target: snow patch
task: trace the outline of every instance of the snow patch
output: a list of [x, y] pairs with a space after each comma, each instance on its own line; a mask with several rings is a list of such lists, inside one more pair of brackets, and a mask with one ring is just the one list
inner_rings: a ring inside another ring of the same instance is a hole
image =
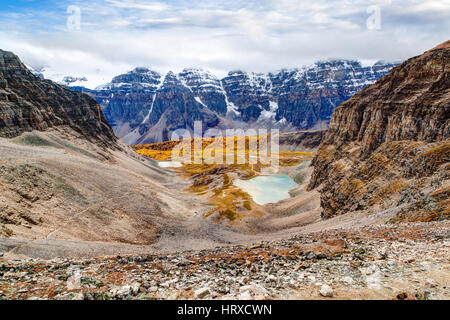
[[279, 107], [277, 102], [273, 101], [269, 101], [270, 109], [271, 112], [273, 112], [277, 111]]
[[262, 118], [265, 119], [275, 119], [276, 113], [271, 111], [264, 110], [261, 112], [260, 119]]
[[201, 97], [195, 97], [195, 100], [199, 103], [206, 108], [208, 108], [202, 101], [200, 98]]
[[148, 113], [144, 119], [141, 124], [145, 124], [148, 121], [153, 110], [154, 103], [156, 99], [157, 95], [157, 94], [159, 90], [162, 86], [164, 82], [164, 80], [162, 80], [166, 77], [161, 77], [158, 86], [156, 88], [151, 105]]
[[237, 116], [239, 116], [242, 114], [238, 111], [238, 107], [233, 103], [229, 101], [228, 102], [228, 97], [226, 96], [227, 113], [233, 113]]
[[278, 124], [283, 125], [287, 123], [286, 117], [285, 119], [283, 116], [282, 120], [281, 118], [279, 122], [278, 120]]

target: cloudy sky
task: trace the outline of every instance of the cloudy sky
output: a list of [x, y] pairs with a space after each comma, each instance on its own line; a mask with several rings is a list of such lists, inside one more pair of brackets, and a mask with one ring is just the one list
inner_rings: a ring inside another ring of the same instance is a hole
[[367, 64], [380, 60], [399, 61], [418, 54], [448, 39], [450, 34], [450, 0], [220, 0], [187, 1], [181, 0], [157, 1], [147, 0], [0, 0], [0, 49], [16, 52], [24, 62], [36, 68], [44, 67], [49, 72], [62, 75], [87, 76], [91, 87], [110, 81], [112, 77], [138, 66], [146, 66], [161, 72], [180, 71], [185, 67], [198, 67], [210, 70], [221, 77], [231, 70], [240, 69], [259, 72], [275, 71], [282, 68], [300, 67], [322, 59], [335, 58], [357, 59]]

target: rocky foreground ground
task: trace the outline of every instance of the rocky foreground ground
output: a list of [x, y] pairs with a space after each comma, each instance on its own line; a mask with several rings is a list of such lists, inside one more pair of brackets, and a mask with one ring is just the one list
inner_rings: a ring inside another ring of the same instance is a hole
[[31, 259], [27, 261], [0, 261], [0, 299], [238, 299], [242, 300], [257, 299], [450, 299], [450, 224], [448, 220], [443, 222], [374, 226], [352, 231], [343, 229], [295, 236], [287, 240], [269, 241], [250, 246], [225, 247], [208, 250], [154, 255], [105, 257], [86, 260], [57, 259], [49, 261]]

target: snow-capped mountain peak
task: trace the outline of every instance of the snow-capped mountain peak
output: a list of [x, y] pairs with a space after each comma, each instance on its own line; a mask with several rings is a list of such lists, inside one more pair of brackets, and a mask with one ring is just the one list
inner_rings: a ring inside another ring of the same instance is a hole
[[313, 128], [318, 124], [326, 126], [335, 107], [349, 98], [366, 86], [371, 84], [388, 73], [396, 65], [379, 63], [369, 66], [363, 66], [359, 61], [343, 60], [329, 60], [318, 62], [312, 65], [294, 69], [285, 69], [272, 73], [258, 73], [239, 70], [232, 71], [221, 80], [209, 71], [197, 68], [187, 68], [177, 74], [170, 72], [164, 75], [144, 67], [137, 68], [127, 73], [117, 76], [108, 84], [89, 92], [102, 105], [106, 117], [110, 122], [119, 137], [127, 136], [127, 143], [154, 142], [167, 139], [170, 131], [178, 128], [191, 127], [194, 120], [203, 119], [207, 127], [224, 126], [253, 127], [258, 126], [266, 128], [276, 127], [285, 130], [305, 129]]

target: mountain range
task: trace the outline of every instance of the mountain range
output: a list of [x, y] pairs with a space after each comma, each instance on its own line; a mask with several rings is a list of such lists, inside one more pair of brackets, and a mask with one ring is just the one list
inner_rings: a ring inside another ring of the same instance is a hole
[[[257, 206], [259, 215], [241, 215], [227, 224], [215, 221], [209, 214], [214, 203], [204, 195], [209, 192], [228, 206], [231, 193], [243, 196], [237, 206], [254, 205], [249, 194], [232, 185], [232, 178], [250, 179], [272, 175], [257, 165], [245, 169], [240, 176], [236, 166], [186, 166], [173, 170], [163, 167], [156, 161], [138, 154], [116, 137], [99, 104], [93, 98], [32, 74], [15, 54], [0, 50], [0, 275], [0, 299], [242, 299], [330, 299], [448, 299], [450, 202], [450, 40], [418, 56], [409, 59], [334, 109], [328, 131], [283, 133], [280, 149], [290, 154], [307, 149], [316, 152], [314, 159], [286, 166], [277, 175], [291, 175], [299, 183], [283, 201]], [[246, 105], [277, 106], [279, 111], [285, 98], [281, 95], [274, 101], [275, 85], [248, 96], [247, 76], [237, 75], [235, 80], [220, 80], [221, 88], [235, 94], [231, 102], [228, 93], [224, 104], [212, 104], [222, 96], [215, 91], [196, 90], [192, 73], [159, 75], [146, 69], [138, 69], [116, 79], [112, 84], [91, 94], [103, 93], [105, 113], [110, 106], [108, 90], [131, 86], [119, 95], [120, 101], [129, 102], [123, 110], [141, 110], [142, 117], [134, 128], [150, 126], [142, 137], [149, 136], [164, 119], [169, 130], [196, 118], [203, 118], [211, 127], [224, 120], [245, 123], [258, 122]], [[232, 188], [226, 199], [224, 185]], [[246, 114], [249, 122], [237, 120]], [[136, 78], [148, 87], [137, 86]], [[117, 130], [121, 127], [109, 120]], [[265, 101], [264, 92], [271, 92]], [[294, 89], [288, 95], [297, 96]]]
[[[169, 141], [172, 132], [179, 128], [192, 130], [194, 121], [203, 121], [203, 129], [214, 128], [224, 129], [229, 128], [277, 128], [283, 131], [291, 131], [313, 129], [326, 129], [334, 108], [351, 97], [362, 89], [386, 75], [397, 64], [378, 62], [371, 66], [363, 67], [360, 62], [345, 60], [330, 60], [318, 62], [311, 66], [265, 74], [240, 71], [232, 71], [223, 79], [218, 78], [208, 71], [200, 69], [184, 69], [179, 75], [171, 72], [164, 75], [146, 68], [141, 67], [113, 78], [111, 82], [92, 90], [76, 85], [71, 85], [71, 89], [89, 94], [101, 105], [106, 118], [113, 128], [116, 135], [128, 144], [136, 144]], [[65, 77], [74, 84], [79, 84], [78, 78]], [[70, 85], [69, 81], [63, 84]]]

